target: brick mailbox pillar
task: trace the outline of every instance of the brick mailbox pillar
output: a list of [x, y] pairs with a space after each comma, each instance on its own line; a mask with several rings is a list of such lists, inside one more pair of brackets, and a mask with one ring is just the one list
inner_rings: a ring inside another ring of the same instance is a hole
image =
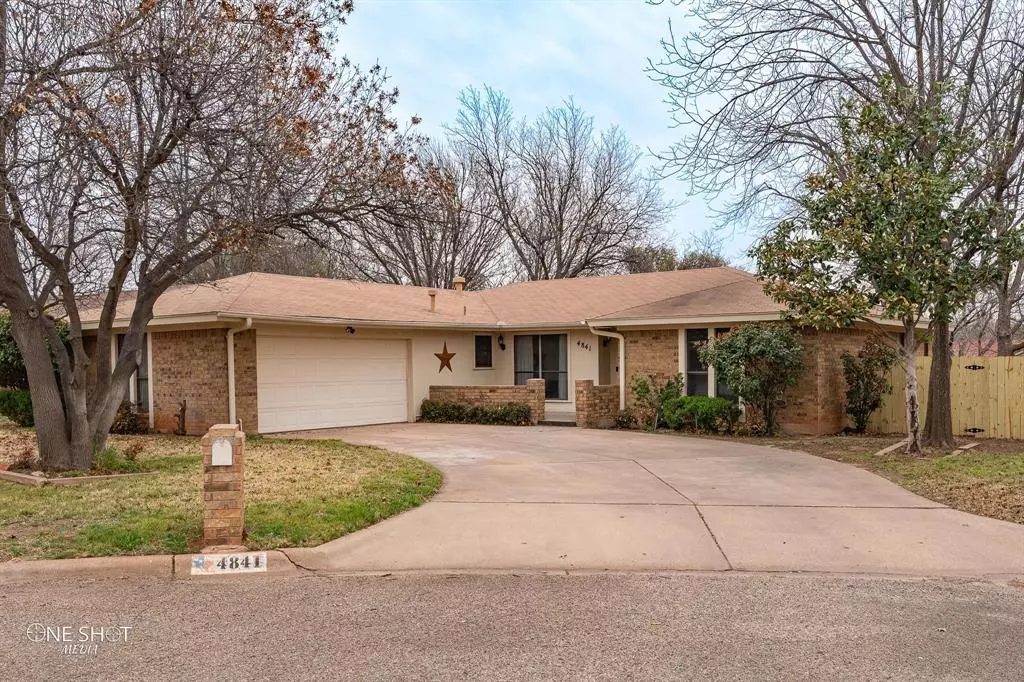
[[244, 527], [244, 461], [245, 435], [238, 426], [229, 424], [213, 425], [202, 438], [204, 519], [203, 534], [204, 544], [208, 547], [241, 547], [243, 543]]

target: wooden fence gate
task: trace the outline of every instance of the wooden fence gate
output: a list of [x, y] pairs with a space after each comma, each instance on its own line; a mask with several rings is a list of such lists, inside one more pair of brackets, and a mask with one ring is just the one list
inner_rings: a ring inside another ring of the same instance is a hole
[[[954, 435], [999, 438], [1024, 439], [1024, 357], [954, 357], [951, 370], [952, 415]], [[869, 424], [869, 430], [882, 433], [906, 433], [905, 400], [905, 373], [902, 367], [896, 366], [891, 370], [890, 379], [893, 389], [879, 410], [873, 414]], [[923, 428], [927, 407], [928, 382], [931, 365], [931, 357], [922, 357], [917, 359], [917, 370], [920, 387], [921, 413], [921, 424]]]

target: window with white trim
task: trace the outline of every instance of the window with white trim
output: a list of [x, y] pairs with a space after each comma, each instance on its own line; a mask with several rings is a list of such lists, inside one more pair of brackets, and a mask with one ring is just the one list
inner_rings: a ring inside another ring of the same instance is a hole
[[480, 369], [489, 369], [493, 367], [493, 339], [491, 335], [475, 335], [475, 368]]
[[687, 395], [698, 395], [705, 396], [709, 395], [708, 389], [709, 385], [709, 377], [708, 366], [701, 361], [698, 350], [708, 341], [708, 328], [687, 328], [685, 332], [686, 360], [685, 387]]

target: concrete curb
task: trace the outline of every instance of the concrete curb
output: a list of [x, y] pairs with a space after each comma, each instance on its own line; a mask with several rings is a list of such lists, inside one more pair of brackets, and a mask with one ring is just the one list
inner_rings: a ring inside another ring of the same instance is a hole
[[0, 586], [31, 582], [72, 578], [134, 578], [199, 579], [204, 580], [243, 576], [278, 576], [299, 575], [309, 572], [292, 562], [284, 552], [269, 549], [267, 553], [267, 571], [258, 573], [227, 574], [203, 576], [191, 576], [191, 561], [193, 554], [104, 557], [50, 560], [15, 561], [0, 563]]
[[0, 585], [46, 580], [83, 577], [100, 578], [155, 577], [172, 577], [173, 555], [151, 555], [149, 556], [103, 557], [53, 560], [14, 561], [0, 564]]
[[968, 573], [919, 573], [844, 571], [819, 571], [744, 569], [709, 570], [696, 568], [602, 569], [576, 569], [561, 567], [539, 568], [479, 568], [334, 570], [324, 563], [316, 548], [292, 548], [285, 551], [267, 550], [268, 568], [267, 572], [194, 576], [190, 574], [192, 554], [86, 558], [77, 559], [18, 561], [0, 564], [0, 586], [42, 581], [81, 578], [101, 579], [155, 578], [206, 581], [228, 578], [256, 578], [260, 576], [291, 577], [306, 575], [367, 578], [372, 577], [392, 578], [426, 576], [557, 575], [562, 576], [585, 575], [679, 575], [687, 574], [733, 576], [787, 576], [852, 577], [909, 580], [938, 580], [964, 582], [989, 582], [1019, 589], [1024, 588], [1024, 575], [1000, 572], [976, 574]]
[[191, 561], [194, 554], [180, 554], [173, 557], [174, 568], [173, 577], [177, 579], [192, 580], [211, 580], [222, 579], [227, 576], [236, 577], [254, 577], [272, 575], [278, 576], [283, 575], [297, 575], [307, 572], [294, 564], [284, 552], [276, 550], [266, 550], [267, 558], [267, 570], [263, 572], [209, 575], [191, 575]]

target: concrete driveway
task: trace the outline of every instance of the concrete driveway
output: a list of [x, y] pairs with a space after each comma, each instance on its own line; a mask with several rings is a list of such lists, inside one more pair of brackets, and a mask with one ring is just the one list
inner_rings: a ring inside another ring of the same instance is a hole
[[373, 445], [419, 457], [441, 467], [447, 479], [442, 490], [429, 504], [314, 549], [289, 550], [288, 554], [300, 565], [327, 571], [472, 570], [697, 570], [796, 571], [975, 576], [1024, 575], [1024, 526], [963, 513], [917, 496], [865, 470], [801, 453], [741, 443], [653, 434], [558, 427], [494, 427], [469, 425], [403, 424], [300, 433], [290, 437], [339, 438], [351, 443]]

